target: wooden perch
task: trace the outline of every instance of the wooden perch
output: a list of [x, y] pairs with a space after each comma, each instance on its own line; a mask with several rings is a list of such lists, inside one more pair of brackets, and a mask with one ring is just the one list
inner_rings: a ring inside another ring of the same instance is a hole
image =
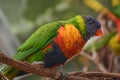
[[78, 72], [72, 72], [68, 73], [68, 75], [77, 76], [84, 78], [89, 78], [96, 77], [101, 78], [99, 77], [110, 78], [114, 78], [118, 80], [120, 80], [120, 74], [116, 73], [110, 73], [96, 72], [80, 72], [76, 71]]
[[[62, 73], [60, 71], [51, 69], [47, 69], [45, 68], [41, 65], [34, 64], [34, 65], [29, 63], [16, 60], [13, 59], [6, 56], [2, 53], [0, 53], [0, 62], [4, 64], [10, 65], [10, 66], [21, 70], [27, 72], [42, 76], [47, 77], [48, 77], [58, 80], [62, 80]], [[102, 77], [107, 78], [111, 78], [111, 80], [114, 78], [114, 79], [118, 79], [120, 80], [120, 74], [114, 73], [107, 73], [93, 72], [70, 72], [69, 74], [68, 72], [64, 80], [91, 80], [91, 77], [96, 77], [100, 78]]]
[[46, 69], [42, 69], [44, 68], [38, 65], [36, 66], [35, 64], [35, 66], [29, 63], [25, 62], [17, 61], [19, 60], [14, 60], [6, 56], [2, 53], [0, 53], [0, 62], [11, 66], [12, 67], [17, 68], [26, 72], [27, 72], [39, 75], [43, 76], [52, 77], [50, 78], [55, 78], [55, 79], [61, 76], [61, 73], [55, 70]]

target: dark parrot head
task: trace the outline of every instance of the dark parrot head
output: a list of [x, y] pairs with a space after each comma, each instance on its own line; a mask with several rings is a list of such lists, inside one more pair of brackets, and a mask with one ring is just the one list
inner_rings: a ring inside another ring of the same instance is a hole
[[100, 23], [94, 18], [90, 16], [82, 16], [85, 22], [86, 26], [86, 33], [84, 37], [85, 40], [87, 41], [90, 37], [95, 36], [102, 36], [102, 32]]

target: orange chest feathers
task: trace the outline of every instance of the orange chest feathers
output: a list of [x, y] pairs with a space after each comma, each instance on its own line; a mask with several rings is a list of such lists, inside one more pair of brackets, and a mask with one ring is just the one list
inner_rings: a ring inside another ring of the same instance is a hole
[[66, 57], [66, 58], [70, 58], [80, 52], [83, 47], [85, 43], [85, 42], [82, 36], [79, 31], [75, 26], [70, 24], [66, 24], [64, 27], [62, 26], [59, 28], [57, 37], [54, 38], [55, 43], [57, 43], [63, 52]]

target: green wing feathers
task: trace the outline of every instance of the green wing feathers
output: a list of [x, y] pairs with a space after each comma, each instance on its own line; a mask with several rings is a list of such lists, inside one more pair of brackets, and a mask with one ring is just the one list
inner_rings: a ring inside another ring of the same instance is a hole
[[14, 57], [14, 58], [19, 60], [23, 60], [27, 57], [36, 52], [41, 50], [41, 49], [45, 47], [53, 41], [53, 39], [57, 34], [57, 29], [58, 29], [60, 25], [56, 22], [52, 23], [50, 23], [45, 25], [41, 27], [33, 34], [32, 35], [24, 44], [19, 47], [17, 53]]

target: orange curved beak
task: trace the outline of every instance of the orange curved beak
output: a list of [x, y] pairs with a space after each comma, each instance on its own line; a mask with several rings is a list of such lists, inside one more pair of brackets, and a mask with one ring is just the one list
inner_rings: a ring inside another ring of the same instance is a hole
[[95, 35], [98, 36], [102, 36], [102, 30], [100, 29], [98, 29]]

